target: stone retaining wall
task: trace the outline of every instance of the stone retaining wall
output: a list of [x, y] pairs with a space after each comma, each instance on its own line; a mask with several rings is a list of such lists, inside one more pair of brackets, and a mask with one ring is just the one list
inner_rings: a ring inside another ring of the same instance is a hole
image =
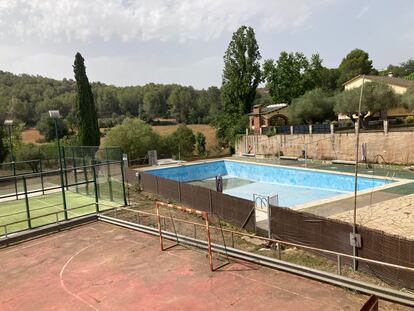
[[[236, 143], [236, 153], [239, 154], [251, 152], [259, 156], [278, 156], [279, 152], [283, 155], [288, 156], [302, 157], [306, 154], [306, 158], [320, 160], [330, 160], [334, 159], [343, 160], [355, 160], [356, 133], [335, 133], [333, 134], [295, 134], [277, 135], [270, 137], [263, 135], [245, 135], [240, 137]], [[402, 164], [414, 164], [414, 132], [408, 131], [406, 132], [390, 132], [386, 134], [384, 132], [366, 133], [360, 133], [359, 155], [359, 160], [361, 160], [362, 148], [362, 144], [366, 143], [366, 154], [369, 162], [384, 162]]]

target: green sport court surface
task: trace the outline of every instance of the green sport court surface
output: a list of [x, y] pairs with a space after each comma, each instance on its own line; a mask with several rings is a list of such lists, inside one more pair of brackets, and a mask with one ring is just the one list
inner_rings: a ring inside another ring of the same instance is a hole
[[[62, 193], [60, 189], [55, 192], [43, 195], [29, 196], [28, 199], [29, 210], [31, 221], [31, 227], [33, 228], [52, 223], [65, 220]], [[27, 211], [25, 197], [18, 200], [0, 201], [0, 236], [14, 232], [29, 229], [29, 224], [27, 220]], [[65, 191], [65, 195], [66, 199], [68, 216], [69, 219], [89, 214], [95, 213], [96, 211], [94, 192], [89, 195], [69, 191]], [[99, 211], [110, 209], [122, 205], [121, 200], [109, 201], [110, 200], [99, 199]], [[4, 225], [9, 224], [6, 229]]]

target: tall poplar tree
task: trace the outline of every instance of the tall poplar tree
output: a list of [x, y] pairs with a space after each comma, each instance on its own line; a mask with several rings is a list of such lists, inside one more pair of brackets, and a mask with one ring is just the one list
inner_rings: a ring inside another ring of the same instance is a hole
[[256, 94], [256, 89], [260, 82], [262, 75], [259, 62], [261, 57], [253, 28], [242, 26], [233, 33], [232, 39], [224, 56], [224, 65], [221, 92], [222, 102], [222, 111], [213, 123], [217, 130], [217, 136], [223, 145], [233, 147], [236, 134], [243, 133], [247, 125], [247, 115], [250, 111]]
[[79, 52], [75, 56], [74, 69], [76, 84], [76, 88], [77, 92], [76, 97], [76, 103], [78, 135], [79, 144], [83, 146], [100, 146], [100, 134], [98, 124], [97, 115], [93, 93], [86, 74], [86, 69], [84, 63], [84, 59]]

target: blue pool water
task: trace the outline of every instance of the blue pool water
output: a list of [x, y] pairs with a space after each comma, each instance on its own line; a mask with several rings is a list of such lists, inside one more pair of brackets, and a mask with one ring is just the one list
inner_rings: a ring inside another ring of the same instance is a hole
[[[224, 187], [224, 193], [238, 197], [252, 200], [253, 194], [259, 194], [269, 196], [278, 195], [280, 206], [290, 207], [322, 199], [330, 198], [342, 194], [349, 193], [354, 191], [354, 179], [353, 175], [331, 173], [305, 169], [291, 168], [280, 166], [275, 166], [226, 160], [163, 168], [147, 170], [146, 172], [154, 175], [183, 182], [189, 182], [208, 187], [214, 188], [214, 177], [220, 174], [228, 181]], [[390, 181], [382, 179], [362, 177], [358, 177], [358, 190], [363, 190], [384, 185]]]

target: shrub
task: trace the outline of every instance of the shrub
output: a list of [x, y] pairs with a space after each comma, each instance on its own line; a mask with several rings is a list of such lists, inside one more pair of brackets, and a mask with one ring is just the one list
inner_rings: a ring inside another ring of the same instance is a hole
[[405, 122], [408, 124], [412, 124], [414, 121], [414, 116], [408, 116], [405, 118]]
[[180, 125], [173, 133], [165, 138], [167, 147], [174, 156], [180, 158], [190, 158], [193, 154], [194, 147], [195, 141], [195, 137], [191, 129], [184, 125]]
[[16, 152], [16, 160], [19, 161], [32, 161], [27, 163], [26, 163], [32, 170], [34, 172], [38, 172], [40, 168], [39, 161], [35, 161], [37, 160], [44, 159], [44, 153], [39, 149], [40, 148], [32, 143], [25, 144], [23, 143], [21, 144], [20, 144]]
[[276, 131], [275, 127], [271, 127], [271, 129], [270, 127], [266, 135], [269, 137], [275, 136], [276, 135]]
[[206, 148], [205, 146], [206, 142], [206, 138], [204, 134], [200, 132], [197, 132], [195, 136], [196, 148], [197, 152], [199, 156], [204, 156], [206, 152]]
[[121, 148], [122, 152], [127, 153], [129, 158], [132, 159], [144, 158], [147, 154], [148, 150], [157, 150], [160, 146], [161, 140], [160, 135], [153, 131], [151, 127], [143, 121], [136, 118], [126, 118], [121, 124], [114, 127], [108, 132], [103, 146], [116, 146]]
[[[55, 139], [56, 137], [55, 121], [51, 118], [50, 119], [49, 115], [46, 113], [41, 116], [41, 117], [37, 124], [37, 128], [39, 131], [44, 137], [46, 141], [50, 141]], [[62, 119], [58, 119], [57, 122], [57, 133], [59, 138], [61, 138], [67, 135], [68, 135], [68, 128], [66, 124], [64, 123]]]

